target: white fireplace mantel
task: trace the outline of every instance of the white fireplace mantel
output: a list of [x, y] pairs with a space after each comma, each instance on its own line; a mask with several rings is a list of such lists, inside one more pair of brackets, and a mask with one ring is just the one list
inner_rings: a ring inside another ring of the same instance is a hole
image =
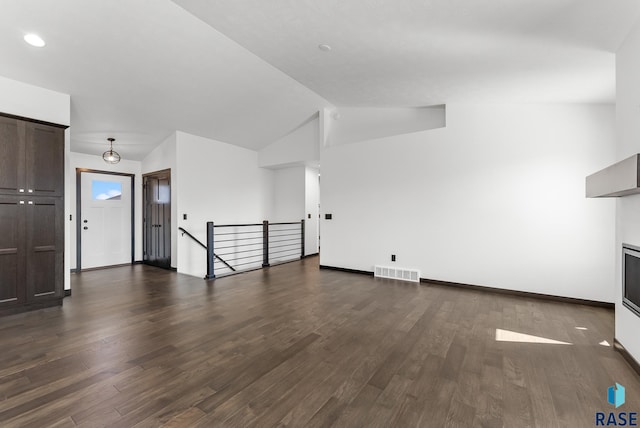
[[586, 177], [586, 198], [607, 197], [621, 197], [640, 193], [640, 173], [639, 166], [640, 154], [636, 154], [628, 158], [612, 165]]

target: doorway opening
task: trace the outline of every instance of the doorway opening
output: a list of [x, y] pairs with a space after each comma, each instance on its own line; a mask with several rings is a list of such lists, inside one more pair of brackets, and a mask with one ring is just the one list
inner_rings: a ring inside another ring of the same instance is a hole
[[171, 265], [171, 173], [170, 169], [143, 174], [143, 229], [144, 233], [143, 244], [143, 260], [145, 264], [170, 269]]
[[76, 256], [76, 270], [88, 269], [134, 263], [135, 236], [134, 215], [134, 174], [120, 173], [96, 170], [76, 168], [76, 225], [76, 243], [77, 247]]

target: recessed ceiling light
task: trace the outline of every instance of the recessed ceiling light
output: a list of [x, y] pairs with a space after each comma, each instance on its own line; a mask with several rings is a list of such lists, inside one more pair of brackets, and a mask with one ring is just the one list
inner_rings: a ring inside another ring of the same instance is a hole
[[320, 44], [318, 47], [319, 50], [326, 52], [331, 51], [331, 46], [326, 44]]
[[29, 44], [32, 46], [37, 47], [44, 47], [45, 43], [43, 39], [37, 35], [32, 33], [31, 33], [24, 36], [24, 40]]

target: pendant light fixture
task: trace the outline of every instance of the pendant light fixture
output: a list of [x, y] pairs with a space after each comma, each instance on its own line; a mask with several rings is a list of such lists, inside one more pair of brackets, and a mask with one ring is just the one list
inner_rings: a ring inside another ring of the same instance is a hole
[[110, 144], [110, 148], [109, 150], [104, 152], [102, 156], [104, 161], [107, 163], [112, 164], [116, 164], [120, 162], [121, 158], [120, 154], [113, 150], [113, 142], [116, 140], [113, 138], [107, 138]]

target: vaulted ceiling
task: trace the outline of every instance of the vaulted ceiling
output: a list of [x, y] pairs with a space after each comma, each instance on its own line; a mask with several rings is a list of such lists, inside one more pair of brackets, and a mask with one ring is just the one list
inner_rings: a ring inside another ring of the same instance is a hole
[[[72, 95], [72, 150], [95, 154], [103, 152], [107, 136], [114, 136], [124, 157], [138, 160], [175, 129], [257, 150], [290, 131], [325, 106], [420, 106], [459, 101], [486, 102], [583, 102], [612, 103], [615, 98], [615, 51], [640, 15], [640, 2], [633, 0], [326, 0], [269, 1], [259, 0], [3, 0], [0, 16], [0, 75]], [[43, 36], [48, 46], [39, 49], [26, 45], [21, 38], [30, 31]], [[329, 52], [318, 49], [320, 44], [330, 45]]]
[[[633, 0], [362, 0], [355, 1], [327, 0], [266, 1], [262, 0], [174, 0], [179, 4], [249, 50], [335, 104], [355, 106], [423, 106], [457, 101], [576, 102], [613, 102], [615, 94], [614, 53], [639, 16], [640, 2]], [[317, 49], [319, 44], [328, 44], [332, 49], [328, 53]]]

